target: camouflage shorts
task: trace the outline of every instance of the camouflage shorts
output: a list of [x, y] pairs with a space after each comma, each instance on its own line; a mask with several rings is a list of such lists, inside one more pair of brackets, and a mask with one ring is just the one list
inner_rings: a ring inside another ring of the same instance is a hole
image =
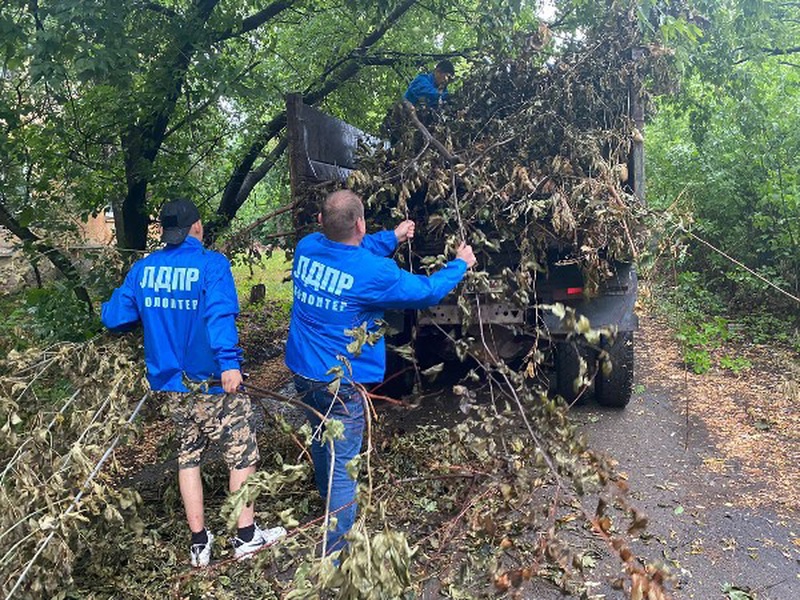
[[254, 426], [254, 415], [249, 397], [243, 394], [227, 394], [215, 395], [170, 392], [166, 394], [169, 408], [177, 429], [180, 446], [178, 458], [179, 470], [199, 466], [202, 454], [210, 441], [218, 442], [223, 446], [225, 462], [230, 469], [242, 469], [256, 465], [259, 455]]

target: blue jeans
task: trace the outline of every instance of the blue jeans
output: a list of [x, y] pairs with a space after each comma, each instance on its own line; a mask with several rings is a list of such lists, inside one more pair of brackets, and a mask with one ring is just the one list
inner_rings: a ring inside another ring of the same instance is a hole
[[[315, 481], [323, 502], [330, 500], [330, 511], [335, 514], [337, 521], [335, 528], [327, 533], [327, 552], [330, 553], [345, 548], [347, 544], [343, 537], [351, 528], [355, 521], [357, 510], [355, 499], [357, 482], [348, 475], [346, 466], [361, 450], [365, 425], [364, 414], [364, 403], [361, 394], [353, 386], [342, 384], [335, 399], [325, 384], [294, 375], [295, 388], [302, 401], [329, 418], [342, 422], [344, 426], [344, 439], [334, 440], [334, 454], [332, 458], [330, 444], [319, 442], [321, 431], [316, 431], [321, 422], [319, 416], [306, 410], [312, 429], [316, 434], [312, 441], [311, 451], [315, 472]], [[330, 491], [328, 487], [331, 468], [333, 471]]]

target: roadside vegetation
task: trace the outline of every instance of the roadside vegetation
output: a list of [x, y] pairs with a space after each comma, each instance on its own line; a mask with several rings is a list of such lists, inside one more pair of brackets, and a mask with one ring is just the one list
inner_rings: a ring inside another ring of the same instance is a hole
[[[647, 134], [648, 200], [657, 215], [654, 230], [660, 244], [653, 253], [652, 275], [658, 307], [668, 316], [682, 344], [686, 365], [697, 374], [715, 367], [737, 373], [749, 367], [749, 360], [736, 349], [746, 344], [776, 344], [796, 354], [800, 351], [800, 136], [800, 69], [787, 57], [778, 55], [770, 59], [753, 60], [740, 55], [732, 72], [723, 74], [698, 67], [690, 72], [679, 95], [662, 99]], [[754, 19], [764, 19], [764, 15], [756, 11]]]
[[292, 288], [290, 280], [291, 261], [283, 249], [275, 249], [263, 254], [254, 261], [246, 257], [233, 256], [232, 269], [241, 305], [248, 303], [252, 288], [257, 285], [263, 285], [265, 289], [265, 297], [283, 307], [282, 311], [285, 315], [286, 307], [290, 306], [292, 301]]

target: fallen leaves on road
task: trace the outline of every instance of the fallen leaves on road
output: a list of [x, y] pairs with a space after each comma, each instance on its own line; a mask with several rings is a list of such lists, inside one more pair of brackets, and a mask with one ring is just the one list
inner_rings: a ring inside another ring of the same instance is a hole
[[[800, 367], [796, 355], [770, 347], [752, 345], [738, 350], [753, 364], [753, 368], [736, 376], [727, 371], [712, 370], [702, 375], [694, 374], [683, 367], [679, 344], [673, 337], [671, 328], [657, 318], [645, 315], [640, 324], [648, 343], [648, 350], [640, 354], [639, 367], [654, 374], [651, 379], [680, 392], [683, 411], [688, 407], [690, 422], [702, 421], [713, 439], [718, 455], [703, 458], [703, 465], [711, 471], [718, 473], [728, 470], [736, 463], [740, 465], [743, 476], [756, 485], [742, 491], [733, 501], [748, 506], [771, 506], [795, 512], [800, 511], [800, 405], [794, 392], [800, 388]], [[690, 429], [689, 445], [693, 434]]]
[[723, 592], [729, 600], [754, 600], [754, 596], [750, 595], [750, 590], [747, 588], [741, 588], [730, 584], [726, 584], [723, 587]]

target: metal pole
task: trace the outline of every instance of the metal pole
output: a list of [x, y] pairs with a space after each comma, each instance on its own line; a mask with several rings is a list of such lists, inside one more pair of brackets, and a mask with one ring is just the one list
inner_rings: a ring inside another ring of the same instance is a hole
[[[633, 189], [634, 193], [641, 202], [645, 204], [644, 136], [644, 111], [642, 99], [642, 83], [632, 74], [629, 84], [629, 98], [631, 110], [631, 117], [637, 130], [634, 134], [632, 150]], [[633, 48], [631, 57], [634, 62], [640, 59], [643, 54], [643, 48]]]

